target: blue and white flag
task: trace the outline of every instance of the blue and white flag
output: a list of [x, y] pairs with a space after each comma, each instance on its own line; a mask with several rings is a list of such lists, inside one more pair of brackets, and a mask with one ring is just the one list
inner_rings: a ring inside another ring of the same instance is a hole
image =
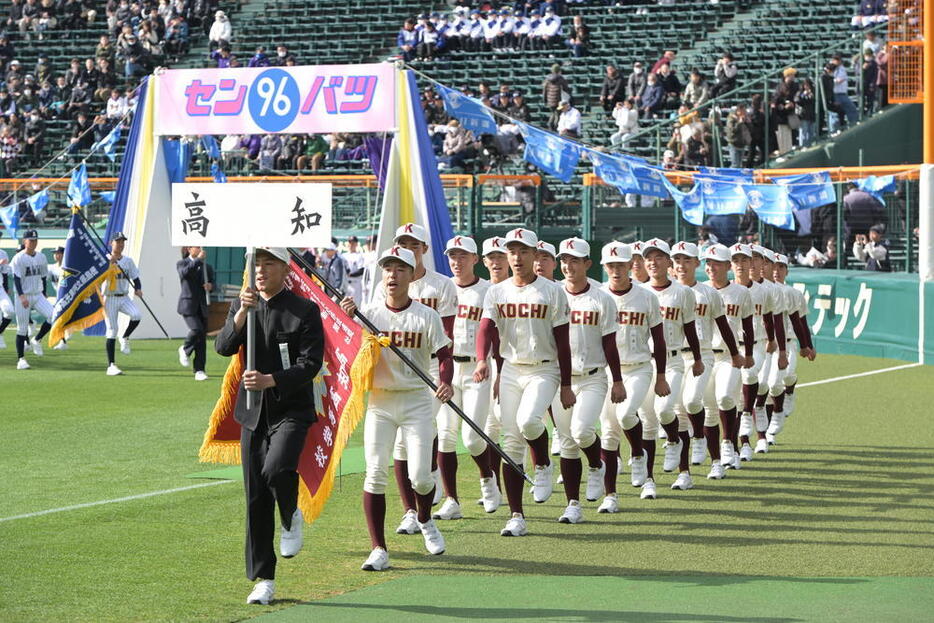
[[99, 196], [101, 199], [108, 203], [113, 204], [116, 195], [116, 191], [106, 191], [100, 193]]
[[201, 142], [207, 156], [212, 159], [216, 159], [220, 158], [221, 154], [219, 146], [214, 136], [212, 135], [203, 135], [201, 138]]
[[744, 183], [754, 183], [754, 170], [747, 168], [723, 168], [700, 166], [699, 171], [702, 176], [715, 179], [734, 180], [738, 180]]
[[587, 157], [593, 163], [594, 174], [607, 184], [613, 186], [622, 194], [638, 192], [639, 188], [638, 182], [633, 175], [630, 165], [624, 160], [614, 155], [602, 153], [587, 149]]
[[836, 202], [836, 194], [829, 172], [818, 172], [776, 177], [771, 179], [775, 184], [787, 185], [790, 196], [796, 210], [802, 210], [819, 207]]
[[713, 179], [696, 175], [694, 179], [695, 185], [700, 187], [701, 203], [705, 215], [741, 215], [746, 213], [748, 200], [742, 184], [735, 181], [724, 181], [725, 178]]
[[795, 225], [793, 214], [793, 204], [787, 186], [772, 184], [752, 184], [743, 186], [748, 202], [748, 207], [756, 213], [762, 222], [779, 228], [794, 231]]
[[581, 155], [581, 145], [548, 132], [543, 131], [524, 123], [517, 123], [526, 143], [524, 159], [544, 171], [565, 182], [569, 182], [573, 176], [574, 170], [578, 163]]
[[871, 175], [865, 178], [858, 179], [854, 181], [858, 188], [870, 194], [884, 204], [883, 194], [896, 192], [897, 187], [894, 175], [880, 176]]
[[103, 148], [103, 152], [111, 162], [115, 162], [116, 158], [116, 147], [121, 135], [121, 129], [119, 123], [103, 138], [91, 146], [91, 152], [95, 152], [98, 148]]
[[35, 217], [39, 218], [49, 202], [49, 196], [48, 189], [44, 189], [30, 196], [27, 200], [27, 202]]
[[627, 155], [619, 156], [630, 165], [631, 171], [637, 183], [638, 188], [637, 192], [639, 195], [657, 197], [663, 199], [667, 199], [669, 195], [668, 191], [669, 185], [665, 183], [664, 169], [650, 165], [646, 160], [638, 157]]
[[5, 207], [0, 208], [0, 221], [2, 221], [6, 229], [15, 235], [19, 227], [19, 202], [17, 202]]
[[680, 209], [685, 220], [689, 223], [696, 226], [700, 226], [704, 224], [704, 215], [703, 198], [700, 184], [695, 184], [691, 190], [686, 192], [680, 190], [664, 176], [662, 176], [663, 184]]
[[227, 177], [223, 170], [220, 167], [217, 162], [213, 162], [211, 166], [211, 174], [215, 183], [227, 183]]
[[467, 96], [460, 92], [436, 83], [436, 89], [443, 100], [445, 111], [450, 115], [458, 120], [464, 128], [478, 134], [497, 134], [497, 125], [492, 113], [485, 107], [481, 101]]
[[67, 191], [67, 196], [72, 207], [81, 207], [86, 206], [91, 203], [92, 199], [85, 163], [82, 162], [72, 173], [70, 182]]

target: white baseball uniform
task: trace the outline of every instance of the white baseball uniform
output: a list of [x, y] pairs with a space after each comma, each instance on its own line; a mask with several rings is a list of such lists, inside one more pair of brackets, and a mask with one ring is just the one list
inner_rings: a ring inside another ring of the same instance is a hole
[[[679, 430], [689, 430], [690, 421], [687, 416], [698, 413], [704, 409], [704, 395], [714, 376], [715, 360], [712, 343], [715, 334], [720, 334], [715, 320], [725, 315], [723, 299], [713, 286], [697, 281], [691, 288], [694, 294], [696, 303], [695, 312], [695, 326], [699, 342], [704, 370], [703, 375], [696, 377], [691, 373], [685, 377], [680, 402], [676, 405], [679, 418]], [[705, 414], [705, 426], [715, 426], [719, 422], [716, 410], [711, 410]], [[684, 367], [689, 368], [693, 363], [693, 355], [688, 351], [683, 351]], [[731, 367], [734, 373], [729, 380], [734, 381], [730, 389], [734, 391], [739, 379], [739, 370]]]
[[[425, 384], [393, 352], [384, 352], [374, 371], [372, 390], [369, 396], [364, 431], [366, 470], [363, 490], [375, 494], [384, 494], [388, 478], [388, 469], [394, 441], [399, 432], [408, 451], [408, 474], [414, 490], [421, 496], [431, 492], [435, 485], [431, 472], [432, 445], [435, 434], [435, 423], [432, 414], [432, 394]], [[397, 311], [390, 310], [383, 302], [374, 302], [362, 310], [375, 326], [421, 369], [427, 368], [433, 354], [451, 343], [444, 331], [440, 316], [434, 310], [414, 300], [407, 308]]]
[[104, 315], [106, 331], [106, 338], [115, 340], [118, 336], [118, 314], [123, 313], [129, 317], [131, 321], [138, 321], [142, 318], [139, 310], [129, 295], [130, 287], [133, 281], [139, 279], [139, 271], [132, 258], [123, 255], [116, 263], [123, 271], [118, 270], [112, 280], [108, 279], [103, 282], [101, 292], [104, 302]]
[[352, 274], [365, 268], [365, 257], [363, 253], [359, 252], [345, 252], [340, 255], [344, 259], [347, 271], [346, 282], [346, 295], [351, 297], [356, 301], [361, 301], [363, 292], [363, 281], [364, 277], [362, 273], [357, 276], [351, 276]]
[[9, 258], [6, 252], [0, 249], [0, 260], [6, 260], [6, 263], [0, 264], [0, 317], [11, 320], [14, 316], [14, 309], [13, 304], [2, 283], [5, 280], [9, 280], [12, 273], [12, 268], [9, 262]]
[[[760, 395], [768, 392], [772, 395], [777, 395], [784, 392], [784, 379], [788, 369], [782, 370], [778, 367], [779, 347], [774, 352], [768, 355], [766, 363], [760, 376]], [[778, 330], [774, 331], [777, 345], [789, 348], [789, 338], [795, 335], [788, 333], [788, 318], [790, 310], [794, 303], [785, 286], [764, 279], [763, 284], [767, 284], [773, 296], [773, 314], [782, 314], [782, 327], [785, 332], [785, 344], [778, 344]], [[792, 354], [788, 353], [788, 359], [792, 359]]]
[[799, 350], [801, 346], [798, 342], [791, 320], [790, 315], [796, 312], [802, 319], [806, 317], [808, 311], [806, 298], [801, 291], [787, 284], [777, 284], [784, 287], [788, 298], [788, 305], [786, 310], [785, 325], [788, 353], [788, 364], [783, 381], [784, 386], [788, 387], [796, 384], [797, 380], [796, 370]]
[[[740, 386], [741, 374], [732, 364], [732, 359], [720, 334], [716, 332], [712, 336], [711, 344], [714, 354], [713, 382], [708, 385], [703, 404], [707, 410], [705, 425], [714, 426], [718, 423], [715, 413], [718, 409], [726, 411], [736, 407]], [[717, 291], [723, 302], [724, 313], [738, 345], [742, 343], [743, 333], [742, 320], [754, 314], [752, 299], [748, 288], [737, 283], [732, 282]], [[739, 353], [745, 352], [741, 348]]]
[[743, 368], [741, 374], [743, 384], [750, 385], [759, 383], [759, 376], [766, 361], [767, 333], [763, 317], [766, 313], [771, 313], [774, 302], [774, 294], [768, 287], [753, 281], [748, 288], [753, 308], [754, 339], [753, 356], [754, 364], [752, 368]]
[[[21, 336], [28, 336], [28, 328], [31, 310], [35, 310], [49, 322], [53, 313], [53, 307], [45, 297], [44, 292], [44, 280], [48, 278], [48, 263], [46, 257], [41, 252], [37, 251], [31, 256], [23, 249], [15, 255], [11, 263], [14, 279], [18, 278], [21, 290], [15, 293], [14, 308], [17, 321], [17, 334]], [[28, 304], [23, 305], [19, 294], [25, 295]]]
[[[775, 287], [771, 281], [764, 279], [758, 283], [767, 293], [767, 301], [764, 307], [763, 314], [768, 313], [777, 314], [784, 313], [785, 300], [780, 289]], [[772, 375], [772, 364], [773, 354], [777, 355], [777, 348], [775, 353], [771, 353], [765, 352], [762, 365], [757, 378], [759, 384], [758, 391], [759, 396], [765, 394], [768, 390], [768, 383], [769, 379]], [[764, 319], [760, 320], [765, 332], [765, 326]], [[764, 337], [762, 342], [767, 343], [767, 337]]]

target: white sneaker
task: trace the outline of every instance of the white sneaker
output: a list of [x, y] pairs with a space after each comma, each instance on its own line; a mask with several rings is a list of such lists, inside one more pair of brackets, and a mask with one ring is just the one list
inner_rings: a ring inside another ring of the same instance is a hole
[[293, 513], [291, 520], [291, 529], [287, 530], [282, 526], [280, 537], [280, 552], [283, 557], [288, 558], [294, 557], [301, 549], [303, 545], [303, 516], [300, 509], [296, 509]]
[[647, 476], [647, 458], [644, 451], [642, 457], [630, 457], [628, 461], [631, 473], [631, 483], [633, 487], [640, 487], [645, 483]]
[[178, 354], [179, 362], [182, 367], [189, 367], [190, 361], [188, 354], [184, 351], [184, 346], [180, 346], [178, 349]]
[[20, 370], [25, 370], [30, 369], [30, 365], [28, 363], [25, 359], [26, 358], [20, 358], [17, 363], [17, 369]]
[[677, 478], [671, 487], [674, 490], [680, 489], [681, 490], [687, 490], [693, 488], [693, 480], [689, 472], [683, 471], [679, 473]]
[[734, 452], [732, 457], [732, 461], [730, 467], [735, 470], [741, 470], [741, 460], [740, 453]]
[[679, 466], [680, 460], [681, 450], [683, 446], [683, 441], [679, 438], [676, 444], [669, 441], [664, 444], [664, 453], [663, 470], [666, 472], [672, 472]]
[[415, 510], [408, 510], [404, 515], [399, 525], [396, 530], [396, 534], [403, 534], [412, 535], [419, 531], [417, 519], [417, 514]]
[[549, 499], [553, 491], [553, 463], [546, 466], [535, 466], [535, 471], [533, 479], [534, 483], [533, 488], [533, 498], [536, 503], [543, 503]]
[[579, 502], [576, 500], [571, 500], [561, 516], [557, 519], [559, 523], [568, 524], [575, 524], [582, 523], [584, 520]]
[[5, 341], [1, 334], [0, 337], [0, 350], [8, 348]]
[[424, 523], [418, 523], [418, 528], [423, 534], [426, 550], [433, 555], [439, 555], [444, 553], [445, 549], [445, 540], [432, 519]]
[[767, 439], [758, 439], [755, 448], [754, 452], [757, 453], [764, 453], [762, 454], [768, 453], [769, 445]]
[[513, 513], [511, 517], [507, 522], [504, 528], [501, 532], [501, 536], [512, 537], [526, 536], [527, 532], [526, 523], [522, 514], [520, 513]]
[[497, 485], [495, 477], [481, 478], [480, 482], [481, 494], [480, 504], [483, 506], [485, 512], [492, 513], [496, 511], [502, 502], [502, 495]]
[[721, 462], [724, 467], [728, 469], [731, 465], [733, 460], [734, 451], [732, 443], [729, 441], [725, 440], [721, 442]]
[[740, 460], [745, 461], [751, 461], [753, 454], [753, 450], [750, 444], [744, 443], [740, 451], [739, 456]]
[[254, 587], [247, 599], [247, 604], [256, 604], [267, 605], [273, 600], [274, 594], [274, 580], [260, 580]]
[[34, 339], [29, 340], [32, 347], [33, 353], [40, 357], [44, 355], [43, 347], [42, 346], [41, 341]]
[[772, 420], [767, 428], [766, 432], [776, 435], [782, 432], [786, 415], [782, 412], [773, 413]]
[[716, 480], [723, 479], [725, 475], [725, 471], [720, 461], [713, 461], [709, 472], [706, 479]]
[[769, 426], [769, 420], [765, 406], [755, 408], [755, 424], [757, 432], [765, 432]]
[[129, 343], [129, 338], [119, 338], [120, 350], [122, 354], [127, 355], [131, 355], [131, 349]]
[[776, 436], [773, 434], [766, 432], [766, 438], [767, 442], [770, 446], [775, 445], [776, 445]]
[[194, 380], [197, 381], [205, 381], [209, 379], [208, 375], [203, 371], [196, 371], [194, 375]]
[[742, 413], [740, 420], [740, 424], [738, 434], [740, 437], [753, 435], [755, 431], [754, 420], [752, 415], [748, 413]]
[[390, 568], [388, 553], [385, 549], [378, 547], [373, 549], [368, 557], [361, 567], [361, 570], [368, 571], [382, 571]]
[[663, 428], [659, 427], [657, 435], [658, 439], [666, 439], [667, 441], [667, 434], [665, 430]]
[[563, 484], [564, 482], [563, 474], [559, 472], [559, 474], [555, 484]]
[[123, 373], [121, 369], [113, 363], [110, 363], [106, 371], [106, 376], [113, 376], [122, 375]]
[[647, 479], [642, 486], [642, 490], [640, 496], [641, 499], [656, 499], [657, 496], [656, 491], [656, 487], [655, 483], [653, 479]]
[[460, 519], [463, 517], [459, 503], [454, 498], [448, 497], [437, 512], [433, 513], [432, 518], [442, 520], [453, 520]]
[[440, 470], [438, 469], [431, 472], [435, 485], [434, 494], [432, 504], [432, 506], [436, 505], [444, 498], [443, 484], [441, 479]]
[[550, 451], [552, 456], [559, 456], [560, 454], [561, 442], [557, 430], [553, 430], [553, 434], [551, 442]]
[[617, 464], [617, 475], [621, 475], [625, 473], [624, 463], [623, 463], [622, 459], [618, 457]]
[[786, 417], [789, 417], [794, 412], [796, 399], [797, 394], [791, 393], [793, 394], [785, 394], [784, 407], [783, 411]]
[[694, 465], [699, 465], [703, 463], [706, 458], [707, 452], [706, 439], [700, 438], [701, 439], [694, 438], [691, 443], [691, 463]]
[[598, 508], [597, 513], [615, 513], [619, 512], [619, 506], [617, 494], [613, 493], [605, 496], [603, 501]]
[[60, 340], [53, 348], [53, 350], [67, 350], [68, 346], [67, 342], [64, 341], [64, 340]]
[[601, 466], [598, 468], [588, 468], [588, 472], [586, 490], [586, 499], [589, 501], [595, 501], [604, 495], [604, 477], [606, 469], [605, 465], [601, 460]]

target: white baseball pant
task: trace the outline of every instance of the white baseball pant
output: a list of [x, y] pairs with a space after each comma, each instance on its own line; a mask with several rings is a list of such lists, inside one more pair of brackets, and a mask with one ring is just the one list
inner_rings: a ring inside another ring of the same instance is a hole
[[522, 463], [527, 445], [524, 441], [538, 439], [545, 431], [544, 419], [548, 408], [557, 393], [560, 383], [560, 372], [556, 362], [527, 365], [514, 364], [504, 361], [500, 381], [500, 398], [501, 422], [503, 437], [503, 449], [508, 456], [518, 463]]
[[23, 306], [19, 296], [15, 296], [14, 305], [15, 313], [17, 324], [17, 335], [28, 336], [28, 327], [30, 319], [30, 314], [33, 309], [47, 321], [50, 321], [53, 313], [53, 307], [42, 293], [26, 294], [28, 306]]
[[624, 430], [630, 430], [639, 423], [638, 409], [653, 389], [654, 365], [652, 361], [633, 364], [625, 364], [621, 366], [621, 374], [627, 398], [621, 403], [613, 404], [607, 395], [601, 415], [601, 448], [608, 451], [616, 451], [619, 447]]
[[[759, 371], [758, 378], [759, 387], [757, 392], [759, 396], [766, 393], [771, 385], [769, 381], [771, 377], [773, 367], [777, 367], [777, 361], [778, 351], [776, 347], [776, 351], [772, 353], [764, 352], [762, 365]], [[775, 363], [775, 366], [773, 366], [773, 359]]]
[[714, 354], [711, 349], [701, 350], [702, 360], [704, 367], [704, 373], [696, 378], [691, 370], [694, 362], [692, 353], [682, 353], [685, 371], [682, 392], [676, 406], [679, 422], [679, 431], [690, 431], [696, 433], [701, 431], [692, 431], [688, 415], [700, 412], [704, 407], [704, 396], [713, 374], [714, 364]]
[[[465, 362], [454, 362], [453, 389], [454, 393], [452, 401], [461, 407], [465, 414], [483, 430], [490, 410], [491, 382], [489, 378], [481, 383], [474, 382], [473, 373], [476, 363], [472, 360]], [[442, 405], [437, 417], [439, 446], [439, 452], [455, 452], [457, 447], [458, 428], [460, 427], [463, 444], [473, 456], [478, 456], [487, 450], [487, 443], [447, 405]]]
[[[393, 456], [394, 460], [407, 460], [407, 452], [404, 438], [401, 429], [398, 432], [394, 445]], [[442, 403], [434, 397], [434, 396], [426, 384], [425, 392], [426, 390], [431, 397], [431, 407], [435, 430], [435, 435], [437, 435], [439, 415]], [[436, 358], [431, 359], [428, 375], [438, 384], [440, 380], [439, 364]]]
[[718, 426], [720, 423], [718, 410], [730, 410], [737, 406], [737, 395], [741, 393], [741, 370], [732, 366], [732, 358], [728, 351], [714, 353], [713, 372], [708, 382], [704, 397], [704, 404], [706, 409], [704, 426]]
[[685, 361], [678, 355], [673, 356], [669, 355], [666, 363], [665, 378], [669, 385], [670, 391], [669, 396], [655, 396], [654, 391], [654, 381], [655, 377], [653, 374], [653, 391], [648, 394], [639, 409], [638, 413], [643, 425], [643, 440], [654, 441], [658, 438], [659, 424], [665, 425], [674, 421], [676, 417], [675, 406], [680, 397], [685, 370]]
[[553, 408], [556, 428], [561, 443], [560, 456], [566, 459], [580, 459], [580, 449], [592, 446], [596, 440], [596, 425], [608, 395], [608, 385], [606, 371], [598, 369], [594, 374], [573, 375], [571, 388], [576, 397], [576, 402], [572, 409], [565, 409], [559, 405], [557, 409]]
[[785, 375], [783, 379], [783, 383], [786, 388], [796, 384], [798, 379], [796, 372], [800, 349], [800, 346], [796, 338], [788, 341], [787, 349], [788, 357], [788, 366], [785, 371]]
[[121, 296], [108, 295], [104, 297], [104, 310], [106, 333], [106, 338], [115, 340], [118, 336], [118, 314], [123, 313], [129, 317], [131, 321], [138, 321], [142, 318], [139, 310], [131, 298], [125, 295]]
[[499, 443], [502, 431], [501, 412], [501, 408], [499, 400], [493, 398], [493, 393], [492, 389], [499, 375], [495, 362], [491, 362], [490, 366], [491, 370], [490, 381], [491, 390], [490, 395], [490, 407], [484, 428], [484, 433], [494, 442]]
[[[741, 372], [742, 384], [747, 385], [755, 384], [759, 383], [759, 376], [766, 359], [766, 348], [767, 342], [764, 340], [759, 340], [753, 346], [753, 368], [742, 368]], [[740, 346], [741, 350], [745, 347]], [[743, 402], [740, 399], [740, 404]], [[741, 352], [745, 352], [743, 349]]]
[[432, 446], [435, 433], [435, 423], [431, 413], [432, 394], [426, 390], [389, 391], [375, 389], [370, 392], [364, 427], [364, 444], [366, 467], [364, 491], [374, 494], [384, 494], [388, 480], [389, 465], [394, 440], [399, 432], [408, 450], [408, 474], [414, 490], [421, 495], [429, 494], [435, 486], [431, 473], [431, 462]]
[[12, 319], [15, 314], [13, 304], [5, 290], [0, 287], [0, 317], [7, 319]]

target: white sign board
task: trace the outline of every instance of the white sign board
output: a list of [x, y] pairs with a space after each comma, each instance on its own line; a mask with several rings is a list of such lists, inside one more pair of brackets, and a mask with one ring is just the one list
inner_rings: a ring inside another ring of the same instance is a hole
[[332, 188], [330, 183], [258, 183], [172, 183], [171, 242], [173, 246], [319, 247], [331, 242]]

